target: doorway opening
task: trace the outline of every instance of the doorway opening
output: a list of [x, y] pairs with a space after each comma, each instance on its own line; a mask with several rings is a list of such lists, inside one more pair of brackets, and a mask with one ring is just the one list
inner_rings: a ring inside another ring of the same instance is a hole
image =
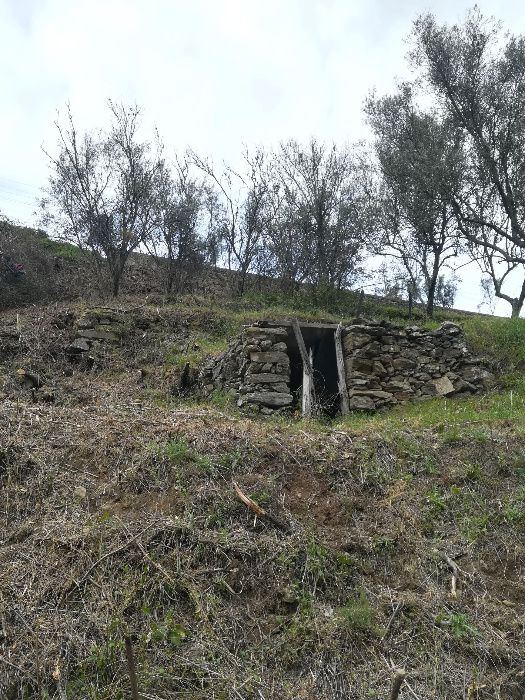
[[[290, 324], [288, 328], [287, 347], [290, 360], [290, 386], [295, 405], [302, 408], [303, 415], [322, 415], [334, 417], [343, 412], [344, 401], [341, 395], [341, 386], [346, 391], [345, 383], [341, 381], [341, 364], [338, 360], [336, 348], [337, 338], [337, 326], [333, 324], [300, 323], [295, 325]], [[307, 363], [313, 372], [311, 377], [304, 361], [304, 350], [308, 359]], [[301, 338], [304, 346], [301, 351]]]

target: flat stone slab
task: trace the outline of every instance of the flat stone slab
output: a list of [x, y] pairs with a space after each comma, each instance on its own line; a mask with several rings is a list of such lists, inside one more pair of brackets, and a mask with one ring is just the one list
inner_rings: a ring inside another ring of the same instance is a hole
[[104, 340], [109, 341], [118, 341], [118, 336], [113, 333], [109, 331], [105, 331], [92, 329], [83, 329], [78, 331], [78, 335], [83, 338]]
[[243, 395], [239, 402], [241, 406], [245, 403], [254, 403], [272, 408], [277, 408], [290, 405], [293, 401], [292, 395], [287, 393], [269, 392], [254, 392]]
[[283, 375], [271, 373], [256, 373], [252, 374], [245, 374], [245, 382], [253, 384], [278, 383], [283, 383]]
[[269, 363], [274, 364], [289, 364], [289, 358], [287, 354], [283, 352], [275, 351], [270, 351], [264, 352], [254, 352], [250, 354], [250, 361], [263, 364]]

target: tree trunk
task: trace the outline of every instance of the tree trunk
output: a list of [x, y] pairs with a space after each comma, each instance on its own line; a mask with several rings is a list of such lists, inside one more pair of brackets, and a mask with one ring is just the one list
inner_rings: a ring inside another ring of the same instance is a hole
[[112, 290], [113, 296], [114, 298], [118, 297], [120, 289], [121, 275], [120, 271], [115, 270], [112, 276], [113, 280]]
[[511, 304], [511, 318], [516, 319], [514, 318], [519, 318], [521, 310], [523, 306], [523, 300], [519, 299], [514, 299], [510, 302]]

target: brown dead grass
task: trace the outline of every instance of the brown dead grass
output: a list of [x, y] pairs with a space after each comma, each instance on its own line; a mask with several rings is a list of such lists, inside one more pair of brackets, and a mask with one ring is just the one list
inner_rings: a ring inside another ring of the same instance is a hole
[[[131, 634], [143, 698], [244, 699], [387, 698], [394, 666], [405, 666], [409, 674], [403, 697], [521, 699], [525, 692], [522, 661], [524, 610], [525, 523], [523, 441], [512, 422], [485, 436], [447, 442], [433, 429], [380, 434], [370, 431], [335, 430], [329, 425], [258, 421], [176, 398], [177, 375], [163, 363], [174, 344], [201, 327], [198, 315], [130, 306], [130, 330], [120, 348], [99, 348], [94, 369], [69, 364], [61, 351], [72, 335], [75, 309], [63, 306], [25, 311], [18, 320], [22, 331], [19, 353], [3, 358], [0, 423], [0, 696], [8, 698], [129, 698], [122, 638]], [[290, 536], [255, 516], [236, 499], [232, 482], [290, 526]], [[41, 372], [47, 383], [35, 393], [20, 387], [15, 372], [20, 366]], [[451, 595], [452, 572], [447, 557], [459, 566], [458, 595]]]

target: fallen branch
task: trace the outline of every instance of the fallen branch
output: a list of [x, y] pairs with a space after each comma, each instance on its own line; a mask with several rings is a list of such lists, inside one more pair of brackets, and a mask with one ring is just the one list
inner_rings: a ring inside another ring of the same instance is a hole
[[451, 584], [451, 597], [457, 597], [457, 583], [460, 576], [461, 571], [457, 563], [446, 554], [436, 549], [433, 551], [442, 558], [446, 563], [452, 571]]
[[242, 491], [236, 482], [233, 482], [234, 489], [240, 501], [259, 517], [267, 519], [278, 528], [287, 533], [290, 533], [291, 529], [288, 525], [266, 511]]
[[402, 602], [398, 602], [398, 603], [393, 612], [387, 624], [383, 635], [380, 641], [382, 642], [385, 640], [389, 633], [393, 622], [398, 613], [402, 607]]

